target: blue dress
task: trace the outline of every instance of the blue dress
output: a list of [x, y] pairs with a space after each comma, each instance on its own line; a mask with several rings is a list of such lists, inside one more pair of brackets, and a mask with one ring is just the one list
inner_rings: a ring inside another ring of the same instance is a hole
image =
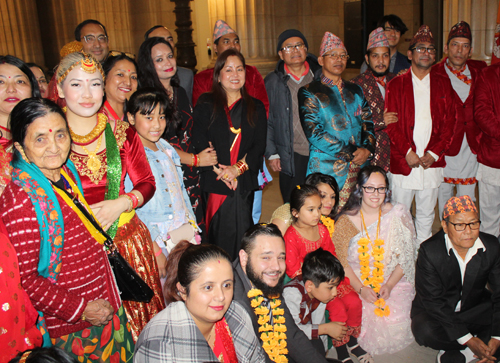
[[342, 95], [337, 86], [324, 83], [329, 81], [326, 77], [322, 77], [299, 89], [298, 96], [300, 120], [306, 136], [309, 141], [310, 156], [307, 174], [318, 172], [332, 176], [336, 179], [340, 190], [344, 187], [353, 157], [353, 153], [359, 148], [365, 148], [373, 154], [375, 149], [374, 125], [371, 118], [372, 114], [361, 87], [353, 83], [345, 81], [341, 83]]

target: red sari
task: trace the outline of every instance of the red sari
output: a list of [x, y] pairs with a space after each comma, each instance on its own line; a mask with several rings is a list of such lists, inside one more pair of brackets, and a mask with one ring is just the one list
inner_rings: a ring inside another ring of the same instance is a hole
[[214, 353], [220, 362], [229, 363], [237, 363], [238, 361], [234, 346], [231, 332], [226, 322], [225, 317], [215, 324], [215, 338], [213, 350]]
[[18, 261], [16, 252], [9, 240], [4, 226], [0, 219], [0, 305], [3, 309], [0, 309], [0, 347], [2, 347], [2, 353], [0, 356], [0, 363], [5, 363], [16, 356], [19, 352], [41, 346], [43, 342], [41, 333], [36, 326], [38, 315], [25, 291], [21, 286]]

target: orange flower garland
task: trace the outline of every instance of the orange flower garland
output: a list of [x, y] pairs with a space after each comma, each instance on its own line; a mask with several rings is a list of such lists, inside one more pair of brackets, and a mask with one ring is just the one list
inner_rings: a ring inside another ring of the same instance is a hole
[[[382, 262], [384, 258], [384, 240], [379, 239], [379, 235], [381, 215], [381, 210], [380, 208], [378, 221], [376, 238], [373, 243], [370, 239], [365, 223], [362, 211], [360, 210], [361, 218], [366, 235], [358, 241], [359, 248], [358, 249], [361, 268], [360, 267], [361, 281], [364, 286], [368, 286], [372, 288], [374, 292], [378, 295], [381, 287], [381, 284], [384, 280], [384, 263]], [[384, 299], [380, 298], [375, 301], [375, 314], [380, 317], [390, 316], [390, 311], [389, 306], [387, 306]], [[373, 265], [374, 267], [372, 271], [370, 268], [370, 254], [374, 260]], [[371, 254], [370, 251], [370, 244], [371, 246]]]
[[334, 226], [335, 223], [333, 219], [327, 216], [322, 215], [321, 218], [321, 220], [322, 224], [326, 226], [329, 232], [330, 236], [333, 234], [335, 229]]
[[286, 338], [287, 338], [285, 333], [287, 329], [285, 325], [284, 309], [278, 307], [281, 305], [281, 301], [278, 296], [271, 298], [270, 305], [272, 312], [273, 324], [268, 323], [270, 322], [269, 308], [261, 305], [264, 300], [262, 291], [254, 288], [249, 291], [247, 295], [250, 300], [251, 305], [258, 317], [259, 331], [261, 333], [260, 337], [263, 342], [263, 348], [273, 362], [280, 363], [288, 363], [286, 356], [288, 353]]

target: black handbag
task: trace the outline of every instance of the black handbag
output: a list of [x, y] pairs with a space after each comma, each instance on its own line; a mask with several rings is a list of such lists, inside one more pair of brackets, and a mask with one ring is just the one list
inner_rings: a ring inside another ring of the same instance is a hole
[[107, 240], [105, 244], [108, 249], [108, 259], [114, 274], [117, 285], [119, 290], [120, 296], [123, 301], [131, 301], [148, 303], [154, 295], [153, 291], [136, 272], [124, 258], [120, 254], [107, 234], [104, 234], [107, 236]]
[[[141, 277], [136, 272], [125, 259], [121, 256], [109, 235], [104, 231], [100, 225], [81, 203], [78, 198], [68, 192], [63, 184], [51, 183], [64, 192], [72, 199], [76, 206], [82, 213], [106, 239], [104, 245], [106, 248], [109, 262], [114, 273], [115, 279], [120, 295], [122, 301], [131, 301], [148, 303], [154, 295], [153, 291]], [[61, 183], [63, 183], [61, 178]]]

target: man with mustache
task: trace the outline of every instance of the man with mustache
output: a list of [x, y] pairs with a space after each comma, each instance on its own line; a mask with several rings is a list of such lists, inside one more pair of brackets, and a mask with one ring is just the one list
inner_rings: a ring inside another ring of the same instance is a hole
[[[282, 355], [286, 356], [290, 362], [329, 362], [312, 345], [306, 336], [296, 325], [282, 296], [284, 275], [286, 267], [285, 260], [285, 243], [278, 227], [273, 224], [257, 224], [249, 229], [243, 237], [239, 258], [233, 262], [234, 278], [234, 299], [243, 305], [251, 317], [256, 336], [260, 339], [266, 352], [266, 363], [274, 362], [269, 356]], [[267, 331], [276, 333], [280, 332], [283, 338], [279, 341], [279, 345], [284, 348], [277, 351], [268, 348], [273, 341], [266, 339]]]
[[359, 171], [373, 154], [375, 150], [375, 138], [371, 112], [369, 105], [360, 86], [342, 79], [349, 57], [346, 47], [340, 38], [330, 32], [325, 32], [321, 43], [318, 61], [322, 68], [322, 73], [314, 81], [299, 89], [298, 95], [299, 115], [304, 132], [309, 142], [309, 160], [307, 174], [318, 172], [332, 176], [336, 179], [340, 190], [339, 197], [339, 207], [343, 207], [356, 185], [356, 181]]
[[431, 236], [439, 187], [443, 179], [443, 169], [446, 164], [444, 157], [451, 143], [455, 124], [455, 109], [453, 94], [449, 79], [431, 70], [436, 56], [436, 47], [430, 28], [426, 25], [422, 25], [411, 41], [407, 54], [411, 62], [410, 70], [392, 80], [387, 86], [385, 107], [388, 112], [397, 112], [398, 121], [387, 126], [386, 131], [390, 139], [390, 172], [392, 176], [392, 196], [394, 202], [405, 204], [410, 209], [414, 197], [416, 206], [415, 226], [419, 244]]
[[362, 87], [365, 96], [371, 109], [375, 132], [376, 141], [375, 152], [370, 164], [380, 166], [387, 172], [389, 171], [390, 140], [388, 136], [384, 131], [387, 125], [397, 121], [397, 114], [393, 112], [385, 112], [384, 107], [386, 84], [396, 76], [389, 72], [390, 56], [390, 45], [383, 27], [379, 27], [370, 33], [365, 59], [368, 65], [368, 69], [364, 72], [350, 81]]
[[439, 188], [439, 212], [442, 216], [445, 202], [454, 195], [455, 185], [457, 189], [457, 196], [468, 195], [475, 202], [476, 175], [478, 170], [477, 158], [479, 127], [474, 121], [473, 109], [474, 99], [474, 92], [477, 79], [482, 70], [487, 64], [483, 61], [478, 61], [469, 59], [472, 54], [472, 38], [470, 26], [465, 21], [461, 21], [451, 28], [444, 51], [449, 55], [433, 67], [436, 73], [449, 78], [452, 86], [456, 105], [456, 128], [454, 132], [453, 141], [445, 157], [446, 163], [444, 170], [444, 181]]

